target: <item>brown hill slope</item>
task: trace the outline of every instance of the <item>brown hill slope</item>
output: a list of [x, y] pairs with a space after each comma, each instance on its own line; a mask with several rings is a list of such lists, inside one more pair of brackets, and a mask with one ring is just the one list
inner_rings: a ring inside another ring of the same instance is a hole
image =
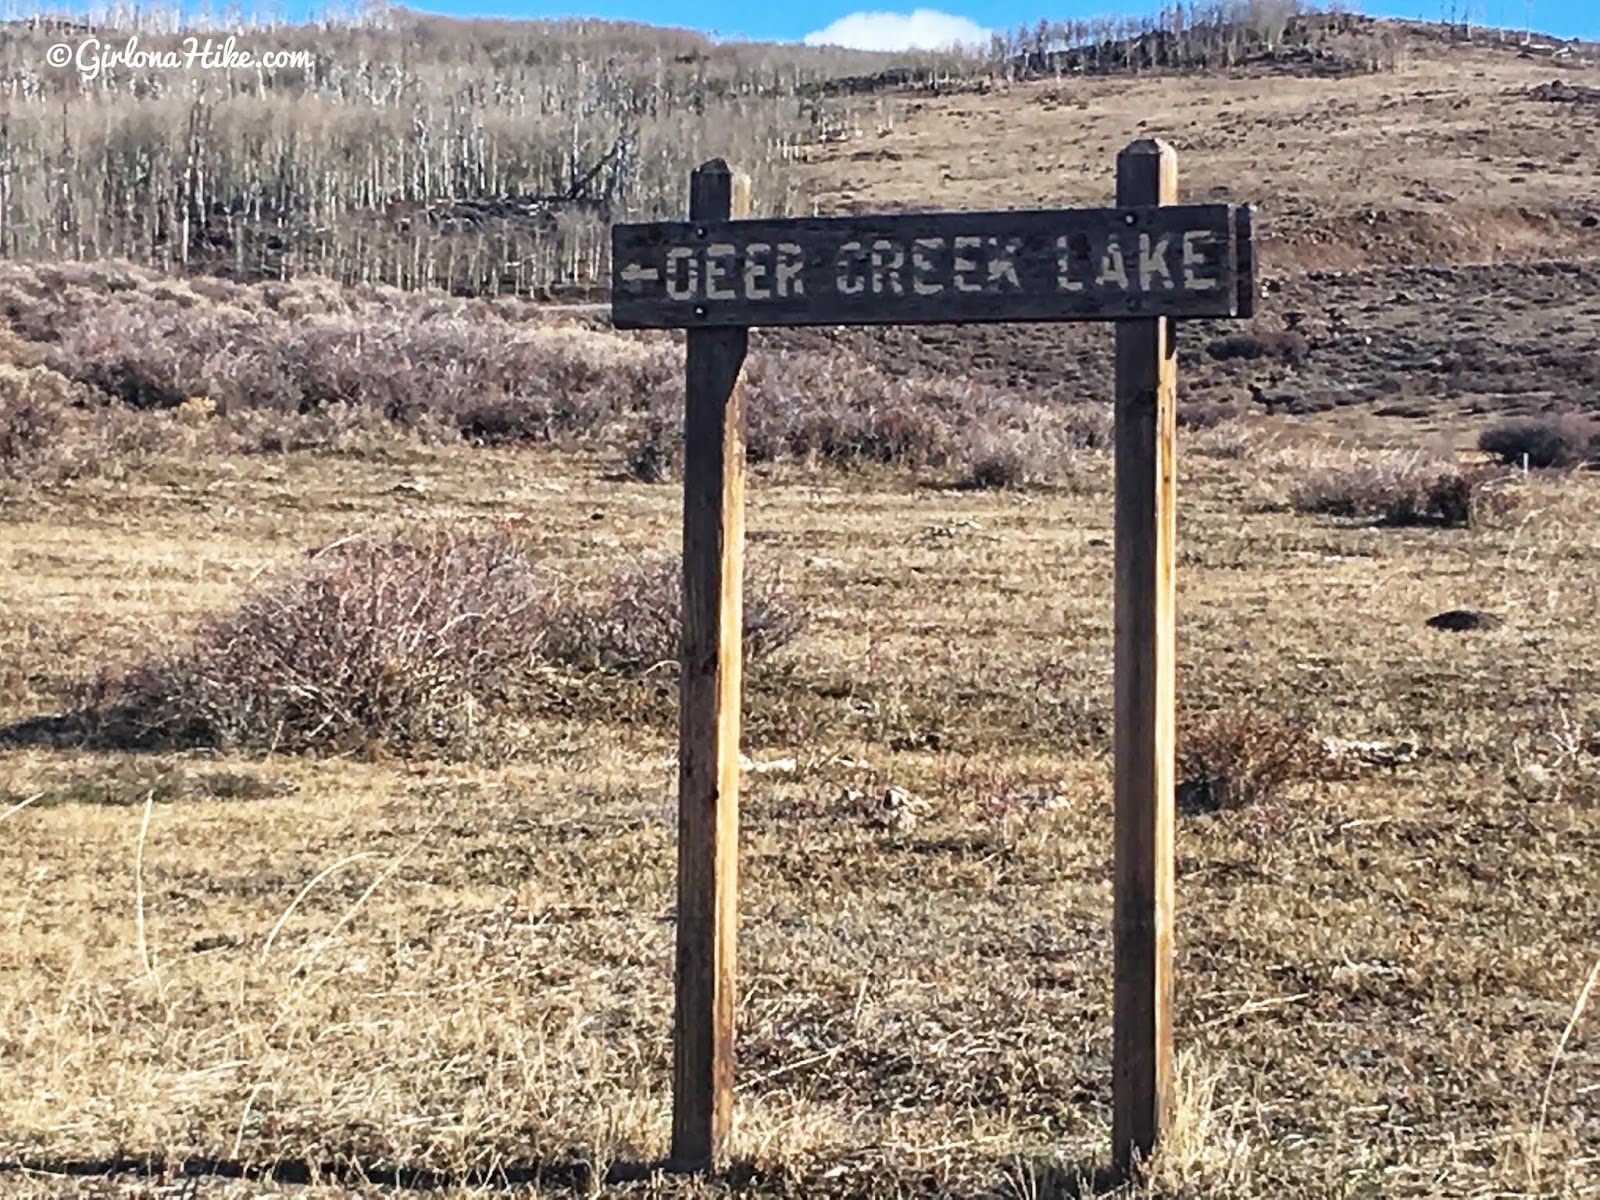
[[1257, 202], [1266, 272], [1399, 264], [1472, 263], [1600, 254], [1600, 66], [1564, 65], [1508, 47], [1411, 38], [1398, 53], [1395, 70], [1320, 78], [1253, 71], [1031, 81], [980, 94], [902, 97], [884, 102], [880, 122], [856, 139], [811, 149], [802, 182], [824, 212], [850, 212], [876, 208], [1057, 206], [1108, 202], [1115, 153], [1136, 136], [1161, 135], [1179, 148], [1185, 199]]
[[[1590, 407], [1600, 401], [1594, 261], [1600, 257], [1600, 69], [1580, 56], [1448, 39], [1436, 28], [1373, 22], [1367, 36], [1391, 38], [1394, 70], [1326, 76], [1287, 74], [1275, 63], [1217, 72], [1029, 80], [985, 93], [882, 99], [879, 122], [851, 141], [813, 148], [801, 170], [820, 211], [1092, 205], [1110, 202], [1115, 154], [1134, 137], [1159, 135], [1178, 147], [1183, 199], [1257, 203], [1260, 270], [1267, 293], [1251, 331], [1272, 338], [1287, 330], [1306, 339], [1294, 362], [1245, 358], [1218, 364], [1203, 348], [1231, 330], [1201, 322], [1185, 324], [1185, 400], [1292, 413], [1336, 412], [1341, 437], [1352, 433], [1351, 410], [1438, 421], [1439, 430], [1459, 437], [1479, 412]], [[1088, 399], [1109, 399], [1109, 345], [1089, 326], [1004, 326], [774, 334], [780, 344], [831, 342], [872, 358], [1029, 388], [1064, 386]]]

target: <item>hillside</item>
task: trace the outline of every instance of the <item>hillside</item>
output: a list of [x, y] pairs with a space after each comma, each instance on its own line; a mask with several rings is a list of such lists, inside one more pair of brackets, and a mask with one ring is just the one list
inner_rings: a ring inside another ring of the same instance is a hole
[[1033, 81], [974, 95], [901, 98], [857, 140], [808, 149], [798, 170], [800, 185], [826, 211], [857, 211], [870, 207], [1044, 207], [1107, 202], [1114, 154], [1133, 137], [1155, 135], [1178, 146], [1185, 199], [1258, 203], [1264, 262], [1277, 271], [1573, 257], [1600, 252], [1600, 189], [1593, 168], [1600, 109], [1600, 64], [1527, 54], [1514, 47], [1407, 38], [1400, 26], [1391, 69], [1326, 77], [1277, 70]]
[[[1256, 204], [1260, 270], [1268, 294], [1255, 324], [1263, 332], [1293, 331], [1308, 339], [1306, 358], [1290, 371], [1255, 363], [1245, 378], [1217, 378], [1203, 358], [1184, 385], [1188, 397], [1245, 402], [1247, 382], [1265, 389], [1265, 407], [1282, 413], [1381, 407], [1424, 421], [1438, 403], [1441, 432], [1464, 436], [1477, 412], [1600, 406], [1600, 347], [1596, 343], [1596, 261], [1600, 259], [1600, 65], [1581, 56], [1538, 53], [1512, 45], [1451, 41], [1422, 26], [1374, 26], [1372, 36], [1390, 38], [1392, 69], [1327, 77], [1272, 70], [1026, 82], [984, 93], [896, 98], [874, 127], [853, 141], [810, 149], [796, 172], [821, 211], [1093, 205], [1110, 201], [1115, 153], [1135, 137], [1159, 135], [1178, 147], [1183, 198]], [[1106, 398], [1109, 360], [1096, 330], [1072, 327], [877, 331], [828, 335], [867, 354], [1029, 387], [1066, 384], [1085, 395]]]

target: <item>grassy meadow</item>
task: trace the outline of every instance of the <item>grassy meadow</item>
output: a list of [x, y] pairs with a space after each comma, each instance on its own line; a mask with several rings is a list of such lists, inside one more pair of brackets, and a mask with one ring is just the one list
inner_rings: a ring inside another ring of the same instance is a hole
[[707, 1196], [1600, 1197], [1600, 525], [1600, 248], [1594, 236], [1592, 65], [1393, 27], [1384, 72], [1323, 76], [1263, 64], [881, 93], [889, 121], [796, 159], [791, 185], [824, 209], [1101, 202], [1116, 147], [1146, 131], [1178, 142], [1188, 199], [1260, 200], [1264, 294], [1254, 323], [1180, 328], [1178, 1122], [1141, 1181], [1110, 1181], [1112, 502], [1108, 329], [1088, 326], [757, 333], [749, 369], [751, 634], [745, 703], [738, 1108], [730, 1166], [706, 1180], [667, 1175], [676, 767], [673, 557], [680, 540], [681, 341], [612, 331], [600, 313], [359, 282], [209, 278], [124, 261], [0, 263], [0, 1196]]

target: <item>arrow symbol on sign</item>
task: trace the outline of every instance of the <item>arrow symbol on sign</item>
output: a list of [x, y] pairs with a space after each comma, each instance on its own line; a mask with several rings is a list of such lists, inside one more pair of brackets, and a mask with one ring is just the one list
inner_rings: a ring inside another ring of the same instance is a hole
[[620, 273], [622, 280], [630, 284], [634, 284], [644, 281], [659, 282], [661, 275], [660, 269], [631, 263], [624, 267]]

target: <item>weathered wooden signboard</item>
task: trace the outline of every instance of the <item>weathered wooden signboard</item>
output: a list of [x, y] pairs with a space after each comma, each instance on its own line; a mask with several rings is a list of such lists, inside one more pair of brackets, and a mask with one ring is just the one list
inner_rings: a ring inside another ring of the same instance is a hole
[[1231, 317], [1250, 314], [1249, 209], [1223, 205], [973, 213], [969, 212], [787, 220], [680, 222], [614, 227], [612, 309], [615, 324], [627, 328], [1093, 320], [1146, 316]]
[[1056, 211], [911, 214], [787, 220], [749, 220], [749, 184], [718, 159], [697, 169], [691, 181], [690, 221], [616, 225], [613, 231], [612, 319], [619, 328], [686, 328], [687, 336], [683, 558], [684, 631], [680, 659], [679, 810], [672, 1159], [681, 1169], [703, 1169], [725, 1152], [733, 1102], [745, 460], [741, 374], [750, 326], [1021, 321], [1111, 320], [1116, 328], [1115, 548], [1113, 1158], [1122, 1171], [1152, 1152], [1173, 1105], [1171, 1012], [1174, 885], [1176, 353], [1172, 319], [1248, 317], [1255, 293], [1251, 208], [1177, 204], [1176, 155], [1161, 142], [1141, 139], [1117, 157], [1117, 208]]

